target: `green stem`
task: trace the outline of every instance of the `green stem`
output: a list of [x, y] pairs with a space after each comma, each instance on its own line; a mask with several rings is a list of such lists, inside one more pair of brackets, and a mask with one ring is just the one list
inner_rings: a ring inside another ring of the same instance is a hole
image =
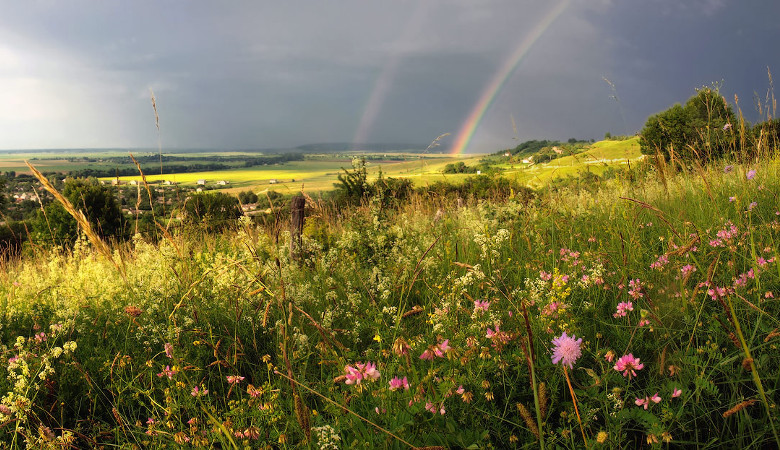
[[746, 357], [750, 363], [751, 371], [751, 375], [767, 412], [770, 425], [772, 429], [773, 435], [778, 446], [780, 449], [780, 439], [773, 421], [771, 409], [766, 397], [765, 391], [764, 389], [754, 361], [751, 355], [748, 345], [744, 338], [739, 321], [735, 313], [734, 307], [730, 296], [729, 295], [728, 300], [729, 307], [736, 331]]

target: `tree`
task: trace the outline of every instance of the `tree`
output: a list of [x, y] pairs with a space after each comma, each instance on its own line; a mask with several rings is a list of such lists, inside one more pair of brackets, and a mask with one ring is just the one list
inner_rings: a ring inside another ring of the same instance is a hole
[[726, 154], [732, 139], [732, 125], [736, 121], [733, 111], [715, 88], [703, 88], [687, 101], [685, 105], [676, 104], [667, 110], [649, 117], [641, 133], [640, 147], [643, 154], [654, 155], [658, 152], [668, 160], [674, 155], [683, 160], [699, 159], [706, 162], [721, 158]]
[[242, 212], [237, 198], [220, 192], [213, 193], [199, 193], [192, 196], [185, 201], [184, 210], [184, 216], [185, 222], [193, 224], [201, 224], [209, 231], [216, 231], [231, 225], [234, 221], [242, 216]]
[[[96, 233], [104, 238], [116, 238], [120, 239], [124, 237], [124, 223], [122, 215], [112, 189], [102, 185], [95, 178], [85, 179], [76, 179], [68, 178], [61, 194], [69, 200], [73, 207], [83, 213]], [[77, 236], [78, 226], [76, 221], [58, 201], [47, 204], [44, 212], [39, 212], [33, 226], [38, 235], [44, 237], [50, 237], [58, 244], [68, 244], [74, 242]]]

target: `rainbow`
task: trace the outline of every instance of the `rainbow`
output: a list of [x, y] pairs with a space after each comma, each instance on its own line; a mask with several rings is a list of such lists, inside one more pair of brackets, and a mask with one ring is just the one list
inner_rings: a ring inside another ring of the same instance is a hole
[[454, 156], [462, 154], [468, 146], [478, 126], [489, 108], [523, 58], [536, 42], [568, 6], [570, 0], [564, 0], [548, 13], [543, 18], [519, 43], [514, 51], [495, 74], [483, 92], [456, 136], [450, 154]]

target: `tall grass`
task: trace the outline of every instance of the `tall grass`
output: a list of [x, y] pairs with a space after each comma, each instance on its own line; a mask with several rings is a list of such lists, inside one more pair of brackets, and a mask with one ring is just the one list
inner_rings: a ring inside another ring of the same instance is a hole
[[[340, 212], [312, 198], [300, 261], [290, 259], [287, 226], [264, 230], [245, 221], [235, 230], [217, 235], [181, 228], [156, 244], [139, 237], [108, 254], [123, 261], [119, 272], [96, 241], [80, 240], [73, 251], [39, 250], [5, 266], [0, 278], [0, 437], [0, 448], [120, 445], [159, 448], [183, 446], [262, 447], [549, 447], [602, 448], [668, 445], [710, 448], [762, 448], [775, 445], [780, 365], [775, 357], [780, 333], [780, 269], [777, 252], [780, 229], [778, 161], [770, 158], [739, 165], [667, 168], [665, 186], [650, 165], [638, 176], [603, 181], [599, 189], [564, 187], [544, 191], [535, 199], [471, 199], [459, 210], [453, 199], [416, 196], [399, 207], [377, 200]], [[567, 374], [551, 362], [551, 341], [565, 332], [583, 339], [581, 355]], [[645, 365], [630, 378], [614, 369], [615, 359], [630, 353]]]

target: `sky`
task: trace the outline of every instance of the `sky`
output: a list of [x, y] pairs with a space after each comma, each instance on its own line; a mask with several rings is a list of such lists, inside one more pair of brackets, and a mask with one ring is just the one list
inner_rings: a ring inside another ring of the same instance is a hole
[[[736, 94], [747, 119], [756, 121], [770, 91], [768, 72], [780, 74], [780, 2], [773, 0], [546, 0], [333, 0], [245, 1], [217, 2], [201, 0], [24, 0], [0, 0], [0, 149], [75, 148], [148, 148], [263, 149], [331, 142], [428, 144], [444, 133], [439, 150], [471, 153], [499, 151], [531, 139], [601, 139], [607, 131], [614, 135], [639, 133], [648, 116], [689, 99], [699, 87], [716, 85], [732, 105]], [[158, 133], [149, 93], [153, 90], [159, 115]]]

